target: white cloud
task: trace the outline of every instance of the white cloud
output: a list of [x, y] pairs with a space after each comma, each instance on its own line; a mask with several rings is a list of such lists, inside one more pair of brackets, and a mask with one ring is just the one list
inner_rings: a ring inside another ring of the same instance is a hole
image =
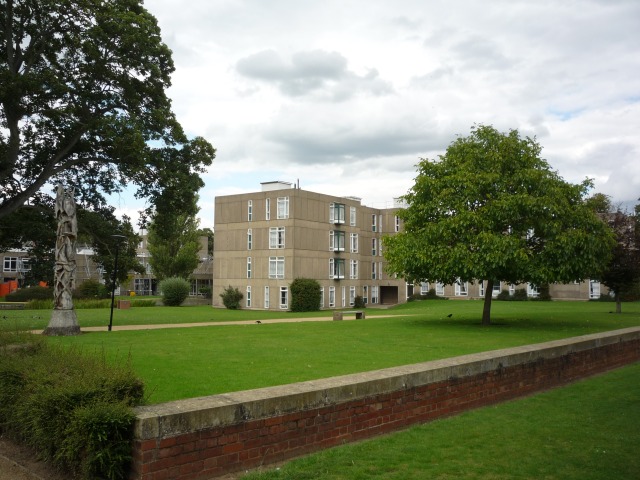
[[202, 217], [210, 222], [213, 196], [260, 189], [259, 181], [299, 179], [303, 189], [362, 197], [364, 202], [383, 203], [405, 193], [412, 184], [419, 157], [437, 157], [457, 135], [467, 135], [474, 123], [491, 124], [502, 130], [516, 128], [526, 135], [536, 135], [543, 148], [543, 155], [564, 178], [575, 183], [587, 177], [595, 178], [595, 190], [611, 195], [615, 201], [631, 202], [640, 197], [640, 136], [640, 55], [640, 3], [634, 1], [577, 0], [573, 2], [500, 0], [485, 2], [466, 0], [400, 0], [396, 2], [348, 1], [299, 2], [292, 0], [194, 0], [179, 8], [170, 0], [146, 0], [145, 7], [158, 18], [166, 42], [172, 48], [177, 69], [170, 92], [178, 118], [190, 135], [203, 135], [219, 150], [201, 195]]

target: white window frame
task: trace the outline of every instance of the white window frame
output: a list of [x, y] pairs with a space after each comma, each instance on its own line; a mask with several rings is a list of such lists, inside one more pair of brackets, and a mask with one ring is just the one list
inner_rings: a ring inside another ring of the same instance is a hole
[[335, 287], [331, 286], [329, 288], [329, 308], [331, 308], [335, 307]]
[[330, 223], [335, 224], [345, 224], [345, 205], [340, 203], [335, 202], [330, 204], [330, 212], [329, 219]]
[[285, 249], [285, 227], [269, 227], [269, 249]]
[[289, 197], [277, 197], [277, 219], [289, 219]]
[[350, 261], [350, 279], [358, 279], [358, 260], [352, 259]]
[[270, 288], [269, 286], [265, 286], [264, 289], [264, 307], [265, 309], [269, 309], [270, 307]]
[[373, 285], [371, 288], [371, 303], [374, 304], [378, 304], [379, 300], [379, 296], [378, 295], [379, 289], [377, 285]]
[[372, 215], [372, 227], [371, 231], [373, 232], [377, 232], [377, 215], [373, 214]]
[[340, 258], [329, 258], [329, 279], [344, 279], [345, 269], [345, 260]]
[[320, 308], [324, 308], [325, 304], [325, 289], [326, 288], [322, 287], [320, 289], [321, 296], [320, 297]]
[[345, 308], [346, 306], [346, 288], [344, 285], [342, 288], [341, 294], [342, 292], [341, 301], [342, 308]]
[[350, 236], [350, 252], [353, 253], [358, 253], [358, 233], [351, 233]]
[[368, 304], [368, 297], [369, 287], [365, 285], [364, 287], [363, 285], [363, 301], [365, 305]]
[[252, 277], [252, 257], [248, 256], [250, 257], [247, 257], [247, 279], [251, 279]]
[[350, 286], [349, 295], [349, 306], [353, 307], [355, 303], [356, 291], [356, 287], [354, 286]]
[[527, 285], [527, 296], [530, 297], [537, 298], [539, 295], [539, 290], [537, 286], [533, 284], [529, 283]]
[[247, 250], [252, 250], [253, 240], [252, 230], [250, 227], [247, 231]]
[[350, 226], [356, 226], [357, 214], [356, 207], [352, 206], [350, 208]]
[[248, 200], [247, 209], [247, 217], [249, 222], [251, 222], [253, 219], [253, 202], [252, 200]]
[[371, 267], [371, 279], [376, 280], [377, 278], [377, 266], [376, 262], [372, 262]]
[[285, 263], [285, 257], [269, 257], [269, 279], [284, 279]]
[[329, 232], [329, 251], [336, 251], [341, 252], [345, 251], [345, 247], [346, 235], [344, 231], [334, 230]]
[[394, 229], [396, 233], [400, 232], [400, 217], [397, 215], [395, 215], [394, 222], [395, 224]]
[[279, 308], [282, 309], [288, 309], [288, 287], [286, 286], [281, 286], [280, 288], [279, 303]]
[[371, 255], [374, 256], [378, 255], [377, 254], [378, 249], [377, 244], [378, 246], [377, 238], [373, 237], [375, 238], [372, 238], [372, 247], [371, 251], [372, 251]]
[[427, 295], [429, 291], [429, 282], [421, 282], [420, 287], [420, 294], [423, 295]]
[[589, 298], [592, 299], [599, 299], [601, 294], [601, 283], [597, 280], [590, 279], [589, 282]]
[[436, 282], [435, 291], [437, 296], [444, 296], [444, 284], [440, 282]]
[[501, 282], [497, 282], [493, 284], [492, 297], [497, 297], [501, 292]]
[[247, 286], [246, 289], [246, 307], [249, 308], [251, 307], [251, 300], [252, 302], [251, 293], [251, 286]]
[[461, 282], [459, 278], [458, 278], [455, 284], [455, 295], [458, 296], [468, 296], [468, 282]]
[[265, 201], [265, 220], [269, 221], [271, 217], [270, 211], [271, 203], [270, 198], [266, 198]]

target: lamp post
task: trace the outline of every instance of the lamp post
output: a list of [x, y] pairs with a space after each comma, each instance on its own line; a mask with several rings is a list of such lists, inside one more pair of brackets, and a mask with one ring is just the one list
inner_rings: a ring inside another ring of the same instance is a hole
[[120, 235], [112, 235], [110, 236], [116, 240], [115, 257], [114, 268], [112, 280], [111, 308], [110, 311], [110, 319], [108, 327], [108, 331], [112, 331], [113, 311], [114, 308], [115, 290], [117, 276], [118, 260], [118, 255], [120, 242], [127, 237]]

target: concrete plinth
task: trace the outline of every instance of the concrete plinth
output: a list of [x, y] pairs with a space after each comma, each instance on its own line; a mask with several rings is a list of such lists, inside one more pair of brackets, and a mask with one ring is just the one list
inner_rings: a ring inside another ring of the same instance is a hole
[[81, 333], [75, 310], [59, 310], [53, 309], [51, 318], [47, 327], [43, 332], [44, 335], [57, 336], [66, 336], [77, 335]]

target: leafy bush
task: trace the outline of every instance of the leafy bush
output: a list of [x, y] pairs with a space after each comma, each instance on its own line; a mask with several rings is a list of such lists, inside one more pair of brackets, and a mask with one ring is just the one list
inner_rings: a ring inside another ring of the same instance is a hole
[[411, 297], [409, 297], [408, 301], [421, 300], [447, 300], [447, 297], [437, 295], [436, 290], [433, 288], [428, 290], [427, 294], [422, 294], [419, 292], [414, 293]]
[[539, 294], [537, 298], [535, 298], [535, 300], [540, 301], [551, 301], [552, 299], [551, 294], [550, 296], [549, 284], [545, 284], [540, 286], [538, 290]]
[[240, 309], [240, 302], [243, 298], [243, 294], [236, 288], [228, 285], [220, 296], [222, 298], [223, 304], [227, 309]]
[[86, 279], [74, 292], [74, 298], [80, 299], [81, 298], [93, 299], [97, 298], [104, 299], [109, 298], [110, 292], [107, 286], [94, 279]]
[[5, 297], [5, 301], [10, 302], [27, 302], [33, 300], [53, 300], [53, 288], [36, 286], [35, 287], [21, 288], [10, 294]]
[[496, 296], [496, 300], [507, 301], [511, 300], [511, 296], [509, 292], [509, 290], [504, 289]]
[[527, 301], [528, 299], [527, 290], [525, 289], [516, 289], [511, 299], [511, 300], [516, 301]]
[[212, 298], [212, 288], [210, 287], [202, 287], [199, 289], [199, 293], [203, 295], [205, 298], [210, 299]]
[[363, 297], [361, 296], [356, 296], [354, 300], [354, 308], [363, 309], [361, 308], [366, 308]]
[[290, 285], [291, 297], [292, 295], [290, 311], [295, 312], [303, 312], [316, 311], [320, 310], [321, 294], [321, 288], [319, 282], [313, 279], [297, 278]]
[[162, 300], [164, 305], [169, 306], [180, 306], [185, 301], [189, 294], [190, 290], [190, 283], [185, 279], [177, 277], [171, 277], [160, 282], [159, 287], [162, 293]]
[[0, 335], [0, 430], [34, 448], [38, 455], [55, 466], [86, 479], [105, 478], [112, 480], [126, 478], [131, 455], [134, 415], [131, 408], [142, 403], [144, 389], [141, 381], [136, 378], [129, 363], [109, 364], [101, 357], [87, 355], [76, 349], [53, 346], [43, 341], [40, 337], [20, 335], [3, 331]]

